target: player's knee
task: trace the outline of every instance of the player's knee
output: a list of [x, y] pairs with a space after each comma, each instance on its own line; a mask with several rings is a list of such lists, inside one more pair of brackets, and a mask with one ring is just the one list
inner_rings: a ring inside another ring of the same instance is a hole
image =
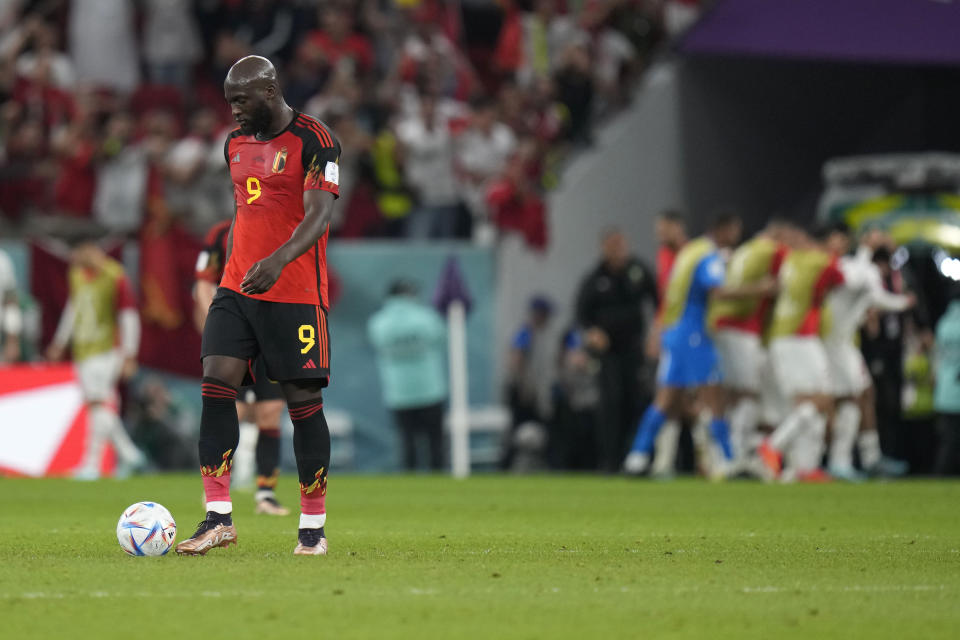
[[306, 381], [300, 381], [286, 382], [282, 383], [282, 391], [288, 403], [298, 403], [312, 401], [322, 401], [322, 393], [324, 386], [321, 381]]
[[266, 429], [275, 429], [279, 423], [284, 407], [283, 401], [277, 400], [259, 401], [255, 406], [256, 424], [261, 430]]
[[203, 358], [203, 376], [218, 379], [236, 388], [240, 387], [248, 368], [248, 363], [237, 358], [225, 356], [218, 356], [210, 355]]

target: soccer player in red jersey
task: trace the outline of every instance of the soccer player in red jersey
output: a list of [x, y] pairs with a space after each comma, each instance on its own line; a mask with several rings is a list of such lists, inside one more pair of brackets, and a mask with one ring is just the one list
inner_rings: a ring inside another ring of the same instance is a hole
[[274, 66], [265, 58], [249, 55], [232, 65], [224, 84], [225, 97], [240, 127], [229, 134], [224, 150], [234, 186], [236, 212], [228, 240], [229, 251], [222, 280], [209, 309], [202, 340], [202, 411], [199, 451], [207, 514], [192, 537], [176, 546], [178, 554], [201, 555], [212, 549], [237, 542], [229, 490], [232, 458], [239, 439], [236, 391], [250, 375], [252, 360], [262, 358], [268, 377], [279, 382], [294, 425], [294, 443], [302, 502], [296, 555], [326, 555], [325, 500], [331, 441], [323, 412], [322, 390], [329, 382], [328, 284], [325, 253], [329, 223], [338, 189], [340, 144], [322, 122], [293, 110], [283, 99]]
[[[244, 387], [240, 391], [237, 406], [241, 419], [255, 423], [257, 430], [255, 453], [256, 474], [255, 513], [280, 516], [289, 515], [289, 509], [280, 504], [275, 493], [279, 472], [280, 436], [280, 421], [284, 408], [283, 396], [279, 383], [269, 379], [263, 359], [259, 357], [254, 365], [254, 384]], [[195, 326], [202, 333], [211, 304], [223, 275], [228, 249], [227, 242], [232, 221], [228, 220], [217, 224], [208, 231], [204, 247], [198, 258], [195, 279]]]

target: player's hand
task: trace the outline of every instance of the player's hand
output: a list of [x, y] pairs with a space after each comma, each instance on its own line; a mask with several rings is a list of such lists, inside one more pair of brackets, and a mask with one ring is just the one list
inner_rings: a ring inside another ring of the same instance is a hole
[[121, 369], [121, 378], [124, 380], [129, 380], [134, 376], [138, 369], [138, 365], [135, 357], [131, 356], [128, 356], [124, 358]]
[[650, 360], [655, 360], [659, 358], [661, 347], [661, 335], [660, 328], [656, 326], [651, 328], [646, 337], [644, 349], [646, 357]]
[[63, 345], [55, 344], [51, 344], [46, 351], [46, 359], [52, 362], [61, 362], [64, 358], [65, 352], [65, 348]]
[[758, 284], [762, 296], [769, 296], [777, 294], [779, 289], [779, 284], [776, 278], [769, 276], [765, 276]]
[[907, 303], [907, 309], [911, 309], [915, 307], [917, 303], [917, 296], [911, 292], [906, 295]]
[[241, 283], [241, 293], [248, 295], [253, 295], [265, 293], [274, 285], [279, 278], [285, 265], [283, 261], [272, 255], [257, 262], [249, 269]]

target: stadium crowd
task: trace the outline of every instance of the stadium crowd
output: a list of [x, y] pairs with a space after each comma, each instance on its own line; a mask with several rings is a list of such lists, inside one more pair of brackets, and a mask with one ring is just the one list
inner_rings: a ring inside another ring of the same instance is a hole
[[112, 233], [135, 236], [157, 218], [182, 226], [199, 239], [214, 222], [232, 215], [231, 195], [221, 152], [225, 135], [232, 128], [221, 87], [227, 67], [245, 54], [268, 56], [281, 71], [286, 98], [293, 107], [326, 121], [343, 145], [341, 199], [332, 231], [344, 237], [456, 237], [491, 243], [500, 229], [521, 232], [533, 247], [547, 242], [543, 192], [557, 182], [563, 160], [571, 150], [590, 142], [592, 123], [625, 105], [631, 81], [660, 37], [667, 10], [660, 3], [629, 0], [486, 2], [318, 0], [144, 0], [27, 0], [2, 3], [0, 20], [0, 222], [7, 229], [28, 234], [67, 230], [71, 221], [93, 221]]

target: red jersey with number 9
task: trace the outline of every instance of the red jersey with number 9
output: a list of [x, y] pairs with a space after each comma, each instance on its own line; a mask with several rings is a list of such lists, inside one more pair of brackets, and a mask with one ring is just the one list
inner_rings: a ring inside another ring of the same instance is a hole
[[[243, 295], [240, 286], [247, 271], [257, 262], [267, 257], [288, 240], [304, 217], [303, 192], [316, 188], [338, 195], [340, 145], [328, 128], [316, 119], [296, 112], [292, 121], [278, 136], [263, 140], [234, 131], [228, 136], [224, 149], [233, 184], [237, 211], [233, 229], [233, 243], [220, 285]], [[326, 257], [327, 232], [316, 245], [287, 265], [274, 285], [267, 292], [247, 297], [274, 302], [312, 304], [329, 308]]]

